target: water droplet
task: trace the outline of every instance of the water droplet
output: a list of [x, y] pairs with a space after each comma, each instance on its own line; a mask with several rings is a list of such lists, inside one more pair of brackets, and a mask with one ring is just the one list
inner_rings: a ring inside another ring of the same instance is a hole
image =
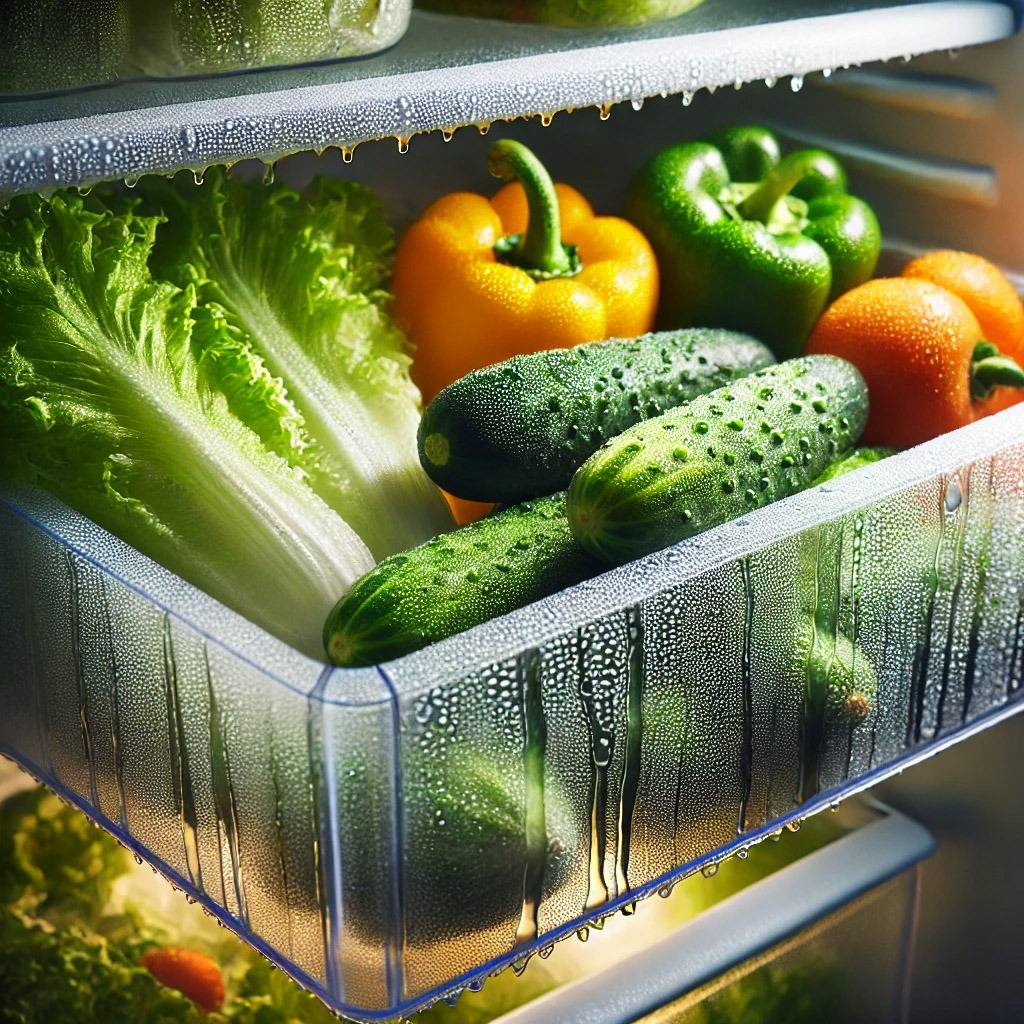
[[642, 108], [644, 104], [644, 97], [633, 97], [630, 102], [633, 110], [639, 112]]
[[734, 419], [727, 422], [727, 427], [731, 430], [736, 431], [740, 431], [744, 429], [744, 421], [741, 419]]
[[265, 186], [269, 186], [273, 184], [275, 179], [275, 171], [274, 164], [266, 164], [262, 181]]
[[791, 90], [795, 93], [800, 92], [803, 87], [804, 81], [804, 75], [793, 75], [790, 81]]
[[134, 858], [137, 865], [141, 866], [143, 863], [143, 858], [139, 855], [135, 853]]
[[600, 120], [605, 121], [611, 116], [611, 104], [601, 104], [599, 108], [599, 114]]
[[398, 136], [397, 139], [398, 149], [399, 153], [404, 155], [408, 152], [410, 137], [406, 136]]
[[961, 507], [962, 501], [962, 493], [959, 484], [954, 479], [946, 486], [944, 497], [944, 505], [946, 512], [950, 514], [954, 513]]
[[705, 878], [713, 878], [717, 873], [719, 865], [716, 861], [702, 866], [701, 873]]
[[577, 933], [577, 938], [582, 942], [587, 942], [589, 938], [589, 928], [584, 925]]
[[694, 423], [693, 428], [694, 432], [700, 435], [706, 435], [709, 430], [709, 424], [704, 421], [698, 421]]
[[688, 457], [688, 450], [684, 447], [680, 446], [673, 449], [673, 458], [679, 461], [685, 461]]
[[554, 950], [554, 944], [551, 944], [540, 949], [538, 953], [539, 959], [545, 960], [550, 957]]
[[342, 159], [345, 164], [349, 164], [353, 161], [354, 151], [352, 147], [344, 146], [341, 150]]
[[790, 832], [795, 833], [799, 832], [802, 823], [798, 820], [791, 822], [787, 823], [786, 827]]
[[196, 186], [202, 186], [204, 182], [204, 172], [200, 171], [193, 171], [193, 179]]
[[764, 80], [765, 84], [769, 89], [773, 88], [777, 83], [777, 78], [770, 76]]
[[540, 117], [542, 127], [548, 127], [551, 125], [553, 118], [553, 114], [549, 113], [543, 113]]
[[124, 183], [126, 187], [131, 189], [136, 187], [139, 181], [139, 176], [129, 176], [124, 179]]
[[748, 857], [748, 849], [744, 848], [737, 851], [736, 855], [738, 859], [744, 860]]
[[821, 69], [821, 73], [824, 78], [830, 78], [833, 73], [833, 69], [828, 67]]
[[445, 1003], [450, 1006], [455, 1006], [458, 1002], [462, 991], [460, 988], [447, 993], [442, 997]]
[[683, 107], [688, 107], [692, 104], [695, 94], [690, 91], [684, 91], [682, 94], [681, 100]]

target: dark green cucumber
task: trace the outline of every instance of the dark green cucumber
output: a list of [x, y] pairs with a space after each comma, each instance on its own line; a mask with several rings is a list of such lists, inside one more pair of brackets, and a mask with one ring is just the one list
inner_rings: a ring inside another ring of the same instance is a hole
[[589, 551], [612, 563], [624, 563], [728, 521], [809, 486], [833, 462], [853, 447], [867, 420], [868, 402], [866, 385], [855, 366], [835, 356], [809, 356], [764, 369], [627, 430], [604, 445], [575, 473], [567, 497], [567, 511], [572, 532]]
[[445, 490], [462, 498], [502, 503], [519, 501], [565, 489], [574, 471], [604, 442], [629, 427], [774, 362], [770, 349], [746, 334], [714, 329], [691, 329], [649, 334], [635, 339], [589, 343], [572, 348], [523, 355], [472, 372], [447, 387], [426, 407], [418, 434], [421, 463], [433, 480]]
[[516, 505], [409, 550], [389, 557], [360, 579], [329, 615], [324, 628], [324, 644], [330, 660], [337, 665], [369, 665], [396, 658], [553, 593], [602, 571], [604, 566], [585, 551], [571, 535], [565, 513], [565, 496], [564, 492]]

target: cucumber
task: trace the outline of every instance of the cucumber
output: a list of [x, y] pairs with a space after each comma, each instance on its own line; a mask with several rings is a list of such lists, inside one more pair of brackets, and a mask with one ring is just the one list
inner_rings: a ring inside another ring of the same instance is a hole
[[853, 365], [835, 356], [810, 356], [766, 368], [628, 430], [605, 444], [574, 475], [567, 496], [567, 513], [572, 531], [587, 550], [611, 563], [622, 563], [667, 546], [808, 487], [829, 465], [853, 447], [867, 420], [868, 398], [864, 380]]
[[572, 348], [523, 355], [474, 371], [445, 388], [425, 409], [418, 434], [420, 461], [437, 485], [460, 498], [501, 503], [519, 501], [565, 489], [575, 469], [606, 440], [637, 423], [774, 362], [770, 349], [749, 336], [725, 330], [691, 329], [648, 334], [635, 339], [589, 343]]
[[329, 615], [324, 628], [324, 643], [329, 659], [336, 665], [369, 665], [396, 658], [553, 593], [603, 571], [604, 566], [585, 551], [571, 535], [565, 513], [565, 494], [561, 492], [531, 502], [515, 505], [407, 551], [389, 557], [360, 579]]
[[883, 447], [865, 447], [854, 449], [842, 458], [828, 466], [822, 474], [813, 482], [813, 486], [838, 478], [863, 467], [878, 462], [895, 454], [895, 450]]

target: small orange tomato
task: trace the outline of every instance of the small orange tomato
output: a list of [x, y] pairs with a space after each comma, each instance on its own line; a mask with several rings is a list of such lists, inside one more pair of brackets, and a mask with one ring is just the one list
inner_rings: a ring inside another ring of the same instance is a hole
[[985, 337], [976, 317], [960, 298], [934, 283], [914, 278], [873, 279], [842, 295], [821, 316], [810, 338], [805, 352], [834, 354], [850, 361], [861, 371], [867, 385], [870, 406], [869, 419], [860, 442], [904, 449], [971, 422], [989, 411], [983, 402], [972, 397], [972, 366], [976, 347]]
[[[996, 346], [1001, 354], [1024, 366], [1024, 306], [1011, 283], [996, 266], [979, 255], [953, 250], [935, 250], [914, 260], [903, 269], [902, 275], [930, 281], [954, 293], [965, 302], [977, 318], [986, 340]], [[1024, 397], [1024, 392], [1016, 388], [998, 387], [990, 399], [992, 412], [1018, 404]]]
[[206, 1012], [216, 1012], [222, 1007], [225, 994], [224, 980], [220, 968], [210, 957], [191, 949], [172, 947], [161, 947], [146, 952], [141, 958], [141, 963], [158, 982], [180, 992], [188, 998], [200, 1009]]

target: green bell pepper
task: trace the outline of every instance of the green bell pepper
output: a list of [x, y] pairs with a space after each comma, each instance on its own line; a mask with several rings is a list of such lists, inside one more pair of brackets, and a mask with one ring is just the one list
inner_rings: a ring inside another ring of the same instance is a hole
[[766, 343], [780, 360], [799, 355], [825, 304], [872, 276], [879, 254], [882, 238], [876, 216], [866, 203], [848, 194], [846, 174], [834, 156], [820, 149], [800, 149], [782, 158], [777, 138], [765, 128], [739, 125], [712, 139], [676, 145], [658, 153], [643, 167], [631, 185], [626, 208], [627, 216], [648, 236], [658, 259], [661, 278], [660, 323], [666, 327], [707, 326], [748, 332]]

